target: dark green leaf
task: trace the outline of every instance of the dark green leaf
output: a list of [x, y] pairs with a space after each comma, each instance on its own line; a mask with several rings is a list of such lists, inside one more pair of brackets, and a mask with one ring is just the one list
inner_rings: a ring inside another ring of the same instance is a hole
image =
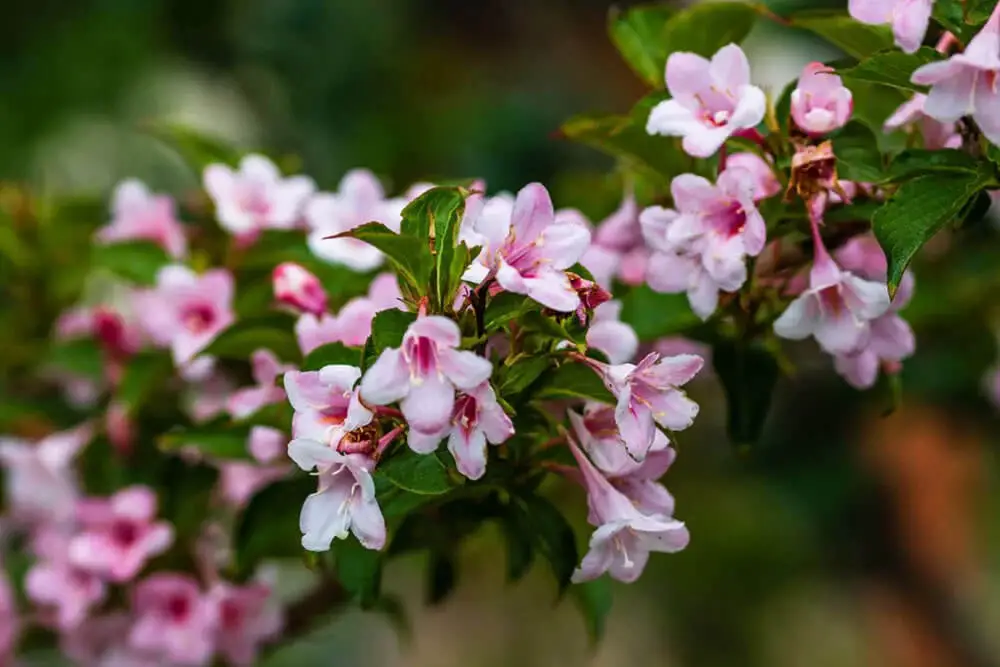
[[604, 576], [595, 580], [571, 586], [570, 591], [584, 618], [588, 634], [592, 643], [596, 643], [603, 637], [607, 617], [611, 610], [613, 602], [612, 583], [608, 576]]
[[293, 410], [290, 404], [284, 400], [279, 402], [266, 405], [244, 418], [238, 419], [236, 423], [244, 427], [264, 426], [279, 430], [286, 433], [290, 432]]
[[102, 352], [96, 341], [90, 338], [81, 338], [55, 343], [50, 349], [44, 364], [73, 374], [93, 379], [102, 378], [104, 371], [104, 364]]
[[713, 365], [726, 394], [728, 415], [727, 426], [730, 437], [736, 445], [747, 446], [756, 442], [761, 435], [769, 410], [773, 392], [779, 376], [779, 366], [773, 354], [758, 344], [740, 340], [726, 340], [718, 343], [713, 347], [712, 354]]
[[854, 67], [838, 72], [850, 79], [888, 86], [910, 91], [925, 92], [926, 87], [911, 83], [910, 79], [914, 71], [924, 65], [942, 59], [942, 55], [930, 47], [922, 47], [911, 55], [895, 49], [877, 53], [859, 63]]
[[521, 392], [538, 379], [552, 364], [546, 356], [532, 356], [524, 359], [504, 369], [499, 388], [501, 394], [508, 396]]
[[219, 475], [218, 470], [213, 466], [205, 464], [190, 464], [176, 457], [171, 457], [166, 463], [159, 487], [164, 490], [160, 515], [169, 520], [173, 526], [178, 536], [178, 543], [190, 543], [199, 537], [206, 518], [209, 514], [209, 505], [213, 496]]
[[614, 398], [593, 369], [582, 363], [565, 363], [544, 378], [536, 397], [541, 398], [575, 399], [594, 400], [607, 403], [615, 403]]
[[661, 294], [644, 285], [630, 289], [622, 299], [622, 321], [632, 326], [641, 341], [648, 342], [667, 336], [674, 335], [699, 324], [701, 320], [692, 311], [686, 294]]
[[883, 182], [896, 182], [923, 174], [945, 172], [976, 173], [979, 169], [978, 163], [970, 155], [959, 150], [951, 149], [932, 150], [918, 149], [909, 149], [901, 153], [894, 158], [886, 171]]
[[321, 346], [308, 353], [301, 365], [301, 371], [315, 371], [332, 364], [339, 364], [355, 366], [359, 366], [361, 359], [361, 349], [348, 347], [340, 343], [329, 343]]
[[992, 10], [996, 6], [995, 0], [937, 0], [933, 6], [932, 17], [953, 34], [962, 42], [967, 44], [979, 31], [988, 18]]
[[521, 520], [518, 512], [515, 507], [507, 506], [505, 511], [500, 518], [500, 524], [503, 531], [507, 547], [507, 577], [509, 582], [515, 582], [519, 580], [528, 572], [533, 561], [534, 551], [534, 545], [532, 537], [528, 532], [522, 529]]
[[249, 427], [225, 427], [221, 426], [213, 428], [208, 426], [170, 432], [162, 435], [157, 442], [162, 450], [174, 452], [189, 447], [197, 450], [203, 455], [212, 459], [232, 460], [237, 459], [250, 459], [247, 443], [249, 435]]
[[661, 89], [664, 85], [664, 75], [667, 56], [666, 29], [667, 22], [675, 14], [673, 10], [662, 4], [639, 5], [622, 11], [612, 5], [608, 19], [608, 31], [611, 39], [625, 60], [638, 75], [651, 86]]
[[397, 454], [377, 467], [375, 474], [376, 478], [384, 478], [399, 488], [412, 493], [424, 495], [439, 495], [447, 492], [455, 486], [449, 477], [447, 468], [436, 454], [418, 454], [408, 449], [401, 449]]
[[757, 18], [757, 13], [752, 5], [741, 2], [712, 2], [699, 3], [679, 12], [668, 21], [663, 34], [667, 58], [672, 53], [681, 51], [690, 52], [709, 58], [723, 47], [731, 43], [740, 44], [750, 32]]
[[457, 566], [454, 556], [450, 553], [436, 550], [431, 552], [428, 567], [428, 576], [427, 604], [431, 606], [441, 603], [453, 592], [458, 578]]
[[373, 343], [373, 353], [376, 357], [387, 348], [398, 348], [401, 344], [407, 328], [417, 319], [415, 314], [393, 309], [378, 312], [373, 321], [371, 339]]
[[140, 353], [129, 359], [116, 392], [116, 399], [130, 411], [134, 411], [138, 409], [148, 400], [149, 396], [167, 380], [172, 375], [173, 367], [173, 361], [168, 353], [160, 351]]
[[381, 586], [382, 564], [381, 557], [378, 551], [366, 549], [354, 537], [338, 541], [334, 544], [337, 578], [344, 587], [365, 609], [371, 608], [379, 598]]
[[518, 529], [529, 535], [536, 546], [551, 566], [561, 593], [568, 585], [578, 562], [575, 535], [562, 513], [548, 499], [532, 494], [519, 494], [511, 497], [511, 505], [517, 516]]
[[268, 315], [241, 319], [223, 331], [200, 354], [215, 356], [229, 359], [246, 360], [257, 350], [263, 348], [268, 349], [284, 361], [297, 362], [301, 357], [294, 331], [295, 317], [282, 313], [273, 313]]
[[237, 521], [234, 540], [234, 555], [240, 577], [250, 576], [262, 560], [271, 558], [292, 557], [299, 555], [302, 551], [299, 524], [299, 515], [305, 498], [316, 490], [315, 478], [304, 474], [272, 483], [253, 496]]
[[78, 465], [84, 489], [88, 495], [109, 495], [119, 490], [128, 484], [122, 458], [108, 440], [103, 437], [99, 437], [90, 443], [80, 454], [78, 460]]
[[891, 30], [888, 26], [879, 25], [877, 26], [860, 23], [844, 13], [825, 10], [799, 12], [789, 19], [793, 26], [811, 31], [855, 58], [864, 59], [880, 51], [893, 48], [894, 42]]
[[130, 241], [108, 244], [96, 244], [91, 247], [91, 267], [97, 269], [104, 269], [132, 282], [142, 285], [154, 285], [158, 271], [164, 266], [171, 263], [171, 259], [164, 249], [152, 242], [144, 241]]
[[503, 327], [523, 313], [536, 308], [535, 302], [526, 296], [506, 291], [491, 297], [485, 311], [484, 320], [484, 327], [487, 332], [493, 332]]
[[857, 182], [877, 182], [882, 178], [883, 170], [882, 159], [874, 133], [864, 124], [853, 120], [842, 129], [833, 140], [833, 149], [837, 159], [838, 176], [842, 179]]
[[915, 254], [926, 242], [948, 223], [955, 219], [966, 204], [978, 191], [993, 183], [991, 175], [976, 173], [968, 174], [955, 172], [923, 175], [903, 183], [885, 205], [874, 214], [873, 227], [877, 238], [888, 259], [888, 284], [890, 295], [894, 294], [904, 271]]
[[458, 245], [458, 233], [464, 210], [465, 191], [456, 187], [436, 187], [426, 192], [409, 204], [402, 212], [402, 233], [424, 239], [426, 245], [430, 228], [434, 230], [434, 252], [432, 281], [436, 312], [449, 312], [461, 281], [461, 276], [470, 261], [468, 247]]
[[420, 294], [426, 294], [429, 282], [433, 263], [429, 247], [426, 241], [417, 236], [397, 234], [379, 222], [370, 222], [339, 235], [352, 237], [366, 242], [383, 252], [395, 268], [399, 277]]
[[537, 332], [558, 340], [574, 340], [573, 336], [570, 334], [562, 323], [557, 321], [552, 317], [543, 314], [539, 311], [533, 310], [522, 314], [517, 323], [525, 330]]

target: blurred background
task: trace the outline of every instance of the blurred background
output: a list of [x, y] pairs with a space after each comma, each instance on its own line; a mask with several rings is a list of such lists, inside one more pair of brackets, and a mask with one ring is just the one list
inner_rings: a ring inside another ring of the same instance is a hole
[[[385, 588], [400, 595], [412, 626], [402, 633], [381, 615], [352, 613], [271, 657], [270, 665], [409, 666], [671, 665], [681, 667], [1000, 666], [1000, 540], [996, 410], [986, 398], [982, 379], [996, 359], [996, 315], [981, 302], [981, 285], [997, 284], [996, 231], [987, 225], [941, 242], [917, 267], [917, 294], [907, 316], [917, 328], [918, 352], [903, 370], [903, 406], [887, 418], [883, 393], [860, 394], [848, 388], [808, 346], [803, 347], [796, 376], [782, 380], [762, 443], [748, 453], [735, 450], [726, 439], [723, 394], [710, 374], [693, 386], [704, 415], [680, 443], [681, 457], [666, 479], [694, 539], [679, 555], [654, 557], [640, 584], [618, 586], [604, 641], [593, 646], [569, 598], [561, 603], [543, 566], [515, 586], [504, 585], [505, 554], [500, 538], [487, 530], [465, 545], [458, 592], [438, 607], [424, 607], [424, 564], [418, 559], [393, 564]], [[596, 221], [615, 207], [620, 193], [609, 158], [553, 136], [564, 119], [584, 111], [624, 112], [646, 91], [606, 39], [607, 0], [75, 0], [8, 1], [0, 27], [0, 180], [30, 180], [49, 193], [102, 194], [124, 177], [139, 177], [155, 189], [179, 193], [198, 182], [175, 155], [139, 130], [146, 119], [174, 120], [248, 148], [291, 157], [325, 189], [333, 189], [347, 168], [370, 167], [397, 193], [416, 180], [484, 176], [491, 190], [514, 189], [534, 179], [551, 186], [558, 206], [579, 206]], [[807, 61], [835, 58], [839, 53], [808, 35], [761, 22], [745, 44], [757, 83], [778, 94]], [[769, 4], [776, 13], [822, 6], [805, 0], [777, 0]], [[584, 506], [576, 490], [567, 488], [568, 505]]]

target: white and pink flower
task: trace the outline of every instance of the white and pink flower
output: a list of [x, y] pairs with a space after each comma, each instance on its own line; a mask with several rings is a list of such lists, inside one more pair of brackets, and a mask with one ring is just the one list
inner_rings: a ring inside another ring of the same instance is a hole
[[354, 387], [361, 375], [360, 368], [346, 365], [328, 365], [317, 371], [289, 371], [284, 376], [284, 384], [288, 399], [295, 411], [292, 424], [293, 437], [317, 441], [336, 448], [344, 435], [371, 422], [373, 413], [361, 402], [359, 392]]
[[919, 127], [923, 140], [924, 149], [936, 150], [945, 148], [954, 149], [960, 148], [962, 144], [962, 138], [955, 122], [943, 122], [936, 120], [925, 113], [924, 109], [927, 99], [925, 94], [917, 93], [909, 100], [900, 106], [884, 123], [884, 131], [889, 132], [902, 128], [909, 129], [914, 126]]
[[6, 470], [5, 489], [10, 509], [20, 518], [30, 521], [62, 521], [72, 516], [78, 492], [75, 476], [72, 467], [73, 459], [93, 437], [93, 428], [87, 423], [73, 429], [52, 434], [35, 443], [11, 438], [0, 438], [0, 462]]
[[217, 651], [233, 666], [248, 667], [256, 662], [261, 645], [277, 638], [282, 628], [283, 618], [270, 586], [262, 582], [253, 582], [243, 586], [239, 586], [219, 581], [208, 591], [208, 598], [215, 604], [217, 621], [215, 642]]
[[587, 345], [604, 353], [612, 364], [624, 363], [632, 360], [638, 350], [639, 342], [638, 337], [633, 328], [620, 320], [622, 305], [620, 301], [611, 300], [599, 305], [594, 309], [593, 317], [586, 334], [586, 341]]
[[791, 116], [797, 126], [811, 136], [821, 136], [846, 125], [853, 111], [853, 100], [851, 91], [844, 86], [841, 79], [832, 68], [821, 63], [815, 62], [806, 65], [791, 96]]
[[740, 131], [753, 129], [763, 120], [766, 108], [766, 99], [762, 90], [750, 84], [750, 67], [744, 52], [734, 43], [719, 50], [710, 61], [699, 55], [687, 52], [674, 52], [667, 60], [665, 76], [667, 86], [672, 98], [659, 103], [651, 111], [646, 127], [647, 133], [683, 137], [682, 145], [685, 152], [695, 157], [708, 157], [716, 153], [729, 137]]
[[934, 0], [849, 0], [848, 7], [851, 17], [860, 22], [873, 25], [891, 24], [896, 45], [908, 53], [913, 53], [921, 46], [929, 23]]
[[279, 302], [286, 304], [298, 311], [312, 314], [318, 317], [324, 314], [327, 309], [327, 296], [319, 279], [302, 266], [292, 262], [284, 262], [276, 267], [273, 272], [273, 286], [275, 297]]
[[188, 250], [183, 224], [177, 219], [175, 203], [170, 196], [152, 194], [143, 183], [137, 180], [131, 179], [118, 184], [112, 197], [112, 221], [97, 232], [97, 240], [102, 243], [111, 243], [123, 241], [141, 240], [154, 242], [165, 250], [175, 259], [182, 259]]
[[53, 625], [63, 631], [77, 627], [85, 620], [93, 607], [103, 600], [106, 592], [104, 583], [96, 573], [73, 564], [68, 557], [68, 538], [57, 529], [42, 529], [34, 538], [32, 544], [35, 555], [39, 558], [25, 576], [25, 590], [27, 597], [35, 604], [53, 611]]

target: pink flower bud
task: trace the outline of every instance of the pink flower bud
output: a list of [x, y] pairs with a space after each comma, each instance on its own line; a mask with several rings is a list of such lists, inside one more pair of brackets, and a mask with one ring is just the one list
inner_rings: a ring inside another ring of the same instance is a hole
[[287, 304], [300, 311], [320, 316], [327, 311], [327, 296], [319, 280], [307, 270], [300, 265], [290, 262], [285, 262], [275, 268], [273, 274], [273, 283], [275, 296], [278, 301]]
[[805, 67], [799, 79], [797, 88], [793, 92], [791, 98], [791, 115], [796, 125], [806, 133], [815, 136], [823, 135], [844, 126], [850, 117], [853, 107], [852, 93], [843, 84], [841, 78], [835, 74], [833, 69], [818, 62], [812, 62]]

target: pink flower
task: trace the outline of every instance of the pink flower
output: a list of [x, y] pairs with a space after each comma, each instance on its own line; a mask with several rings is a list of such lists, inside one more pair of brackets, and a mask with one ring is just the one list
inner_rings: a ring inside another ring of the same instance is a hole
[[107, 498], [82, 499], [77, 506], [77, 518], [83, 531], [72, 539], [68, 548], [69, 559], [76, 566], [118, 582], [130, 581], [139, 573], [148, 559], [165, 551], [173, 541], [173, 531], [169, 523], [156, 520], [157, 500], [154, 492], [146, 486], [133, 486], [124, 489]]
[[204, 187], [214, 202], [218, 219], [221, 226], [235, 236], [252, 240], [263, 228], [289, 229], [294, 227], [299, 220], [307, 198], [314, 192], [315, 186], [312, 180], [304, 176], [284, 178], [273, 163], [264, 156], [253, 154], [243, 157], [237, 172], [222, 163], [209, 165], [204, 169], [203, 179]]
[[234, 287], [232, 274], [223, 269], [212, 269], [199, 276], [186, 266], [170, 265], [158, 271], [156, 288], [137, 296], [136, 309], [149, 335], [158, 345], [170, 347], [176, 366], [188, 366], [200, 352], [222, 331], [235, 321], [231, 305]]
[[[596, 467], [605, 475], [611, 478], [627, 477], [644, 467], [645, 461], [636, 460], [627, 450], [620, 436], [616, 420], [614, 407], [599, 403], [587, 403], [582, 414], [571, 411], [567, 412], [576, 440]], [[669, 440], [661, 431], [656, 430], [646, 460], [650, 459], [655, 453], [669, 449]]]
[[27, 520], [63, 520], [72, 516], [77, 490], [72, 464], [74, 458], [93, 436], [93, 428], [88, 424], [83, 424], [71, 430], [55, 433], [33, 444], [16, 439], [0, 438], [0, 462], [5, 468], [5, 489], [10, 509]]
[[217, 607], [216, 645], [218, 651], [230, 664], [242, 667], [255, 664], [260, 645], [276, 638], [280, 633], [283, 623], [280, 607], [276, 604], [271, 588], [266, 583], [256, 582], [241, 586], [220, 582], [213, 586], [207, 595]]
[[56, 530], [45, 530], [34, 539], [33, 544], [36, 554], [40, 558], [27, 573], [25, 580], [25, 590], [28, 598], [37, 605], [53, 608], [55, 615], [55, 626], [64, 631], [76, 627], [85, 620], [91, 608], [104, 599], [105, 585], [96, 574], [72, 564], [67, 558], [68, 540]]
[[703, 367], [703, 359], [693, 355], [682, 355], [664, 358], [654, 352], [645, 357], [636, 365], [628, 363], [609, 366], [593, 362], [608, 389], [616, 398], [615, 420], [626, 449], [631, 456], [641, 461], [655, 444], [657, 430], [656, 424], [674, 431], [686, 429], [692, 424], [699, 411], [698, 405], [677, 388], [692, 379]]
[[971, 115], [989, 141], [1000, 146], [1000, 92], [1000, 5], [997, 6], [986, 25], [969, 43], [964, 52], [953, 55], [947, 60], [927, 64], [917, 69], [910, 78], [913, 83], [932, 86], [924, 104], [924, 113], [942, 122], [953, 122], [966, 115]]
[[849, 0], [849, 13], [856, 20], [866, 24], [877, 25], [891, 23], [896, 45], [908, 53], [913, 53], [918, 49], [923, 41], [930, 18], [934, 0]]
[[622, 305], [620, 301], [608, 301], [595, 308], [592, 322], [586, 334], [587, 346], [601, 350], [612, 364], [623, 363], [632, 359], [637, 352], [639, 343], [638, 338], [633, 328], [620, 320]]
[[280, 460], [285, 453], [287, 439], [284, 433], [274, 428], [263, 426], [254, 426], [250, 431], [247, 448], [255, 461], [225, 461], [220, 463], [220, 487], [223, 498], [235, 507], [241, 507], [258, 491], [272, 482], [285, 476], [289, 468]]
[[652, 109], [646, 127], [647, 133], [683, 137], [682, 145], [685, 152], [695, 157], [707, 157], [715, 154], [728, 138], [740, 130], [755, 128], [763, 119], [767, 101], [762, 90], [750, 84], [750, 67], [744, 52], [734, 43], [719, 50], [710, 61], [694, 53], [676, 52], [669, 56], [666, 66], [666, 85], [673, 99], [661, 102]]
[[814, 62], [806, 65], [791, 96], [791, 116], [797, 126], [805, 132], [813, 136], [821, 136], [846, 125], [853, 108], [852, 92], [844, 86], [840, 77], [835, 74], [833, 69], [821, 63]]
[[235, 389], [234, 385], [226, 375], [216, 372], [197, 382], [190, 384], [183, 398], [184, 409], [194, 422], [203, 423], [210, 420], [228, 409], [230, 398]]
[[373, 415], [361, 402], [359, 393], [353, 387], [362, 374], [359, 368], [346, 365], [328, 365], [317, 371], [303, 372], [291, 371], [284, 374], [284, 384], [288, 399], [295, 411], [292, 424], [292, 437], [313, 440], [335, 447], [345, 434], [370, 423]]
[[[912, 296], [914, 281], [912, 273], [907, 270], [887, 311], [869, 322], [870, 333], [866, 343], [860, 347], [845, 354], [838, 354], [834, 360], [835, 369], [854, 387], [864, 389], [874, 385], [880, 368], [898, 368], [900, 363], [915, 352], [915, 338], [911, 326], [897, 313], [906, 306]], [[876, 239], [870, 234], [854, 238], [837, 251], [836, 255], [842, 266], [860, 276], [871, 280], [884, 281], [887, 264], [885, 256]]]
[[378, 312], [392, 308], [402, 309], [401, 295], [395, 276], [390, 273], [383, 273], [376, 277], [370, 285], [368, 295], [349, 300], [336, 315], [324, 314], [318, 317], [310, 314], [303, 314], [296, 323], [295, 329], [300, 348], [305, 355], [324, 344], [338, 342], [348, 346], [362, 346], [370, 335], [373, 319]]
[[227, 408], [230, 414], [237, 419], [243, 419], [253, 414], [265, 406], [283, 401], [286, 393], [276, 383], [277, 379], [294, 368], [290, 365], [281, 363], [279, 359], [269, 350], [262, 348], [255, 351], [251, 357], [253, 377], [257, 385], [242, 388], [232, 393], [227, 402]]
[[847, 354], [867, 344], [871, 334], [871, 322], [885, 313], [889, 307], [888, 291], [883, 283], [865, 280], [841, 269], [825, 249], [814, 221], [814, 235], [815, 259], [810, 273], [808, 289], [790, 303], [786, 310], [774, 323], [775, 333], [780, 337], [797, 340], [813, 336], [824, 350], [832, 354]]
[[110, 243], [133, 240], [142, 240], [151, 241], [159, 245], [175, 259], [180, 259], [186, 254], [187, 244], [182, 223], [177, 219], [173, 200], [167, 195], [154, 195], [139, 180], [125, 180], [117, 186], [113, 195], [111, 222], [97, 232], [97, 240], [102, 243]]
[[485, 472], [487, 460], [486, 443], [497, 445], [508, 439], [514, 432], [513, 424], [497, 401], [495, 392], [487, 381], [482, 384], [460, 395], [455, 402], [453, 415], [450, 424], [442, 431], [430, 435], [411, 428], [408, 439], [409, 447], [419, 453], [430, 453], [437, 449], [441, 439], [448, 434], [448, 447], [455, 459], [459, 472], [472, 480], [480, 479]]
[[648, 252], [644, 246], [637, 205], [634, 196], [628, 191], [619, 208], [598, 225], [592, 243], [581, 258], [580, 263], [593, 275], [596, 282], [606, 289], [610, 289], [612, 281], [616, 277], [626, 284], [635, 285], [644, 282], [646, 263]]
[[455, 322], [442, 316], [421, 316], [411, 324], [404, 335], [401, 348], [386, 349], [366, 372], [361, 382], [360, 393], [368, 403], [383, 406], [400, 400], [403, 414], [411, 428], [426, 434], [439, 432], [446, 428], [453, 414], [456, 389], [470, 391], [487, 380], [492, 372], [492, 363], [470, 351], [460, 351], [461, 333]]
[[695, 174], [682, 174], [673, 180], [671, 187], [676, 210], [653, 206], [642, 212], [640, 220], [645, 238], [654, 253], [646, 272], [648, 283], [654, 290], [668, 293], [687, 292], [693, 310], [705, 320], [716, 310], [719, 291], [737, 291], [747, 278], [745, 256], [759, 254], [764, 246], [766, 234], [764, 222], [754, 202], [760, 178], [750, 171], [732, 166], [721, 173], [715, 185]]
[[154, 654], [172, 662], [187, 665], [208, 665], [214, 650], [214, 632], [218, 622], [217, 609], [212, 600], [202, 594], [195, 580], [185, 575], [169, 573], [157, 573], [146, 578], [135, 587], [132, 604], [135, 620], [128, 637], [129, 645], [135, 649]]
[[644, 513], [624, 494], [613, 486], [593, 465], [570, 438], [569, 446], [578, 463], [583, 483], [587, 493], [590, 520], [597, 528], [590, 539], [588, 551], [572, 578], [575, 583], [594, 579], [607, 572], [615, 579], [628, 583], [634, 582], [642, 574], [651, 551], [674, 553], [687, 547], [690, 537], [685, 524], [663, 513]]
[[884, 131], [889, 132], [901, 128], [918, 125], [922, 135], [925, 148], [933, 150], [945, 148], [958, 149], [962, 144], [962, 139], [954, 122], [942, 123], [925, 114], [924, 107], [928, 96], [918, 92], [909, 100], [900, 106], [884, 123]]
[[463, 276], [468, 281], [479, 283], [494, 272], [498, 284], [507, 291], [527, 295], [548, 308], [563, 312], [573, 312], [579, 304], [579, 299], [565, 272], [579, 260], [590, 243], [590, 233], [585, 224], [576, 219], [557, 218], [548, 192], [542, 185], [535, 183], [526, 186], [518, 193], [509, 221], [480, 215], [474, 225], [474, 232], [483, 239], [483, 251]]
[[387, 200], [383, 189], [377, 178], [368, 170], [354, 169], [343, 177], [335, 194], [319, 193], [312, 197], [305, 209], [306, 221], [311, 231], [308, 239], [309, 247], [316, 256], [333, 263], [342, 264], [355, 271], [366, 272], [378, 268], [383, 263], [383, 255], [379, 250], [360, 240], [349, 238], [331, 239], [327, 237], [345, 232], [372, 221], [380, 222], [391, 230], [398, 232], [401, 224], [401, 212], [406, 202], [402, 200]]
[[384, 519], [375, 497], [375, 488], [371, 473], [375, 462], [364, 454], [342, 454], [328, 445], [311, 439], [298, 438], [289, 443], [288, 454], [299, 467], [307, 471], [315, 469], [318, 473], [319, 485], [317, 492], [309, 496], [304, 503], [300, 517], [300, 528], [303, 533], [302, 546], [309, 551], [324, 551], [329, 549], [333, 539], [344, 539], [351, 531], [363, 546], [369, 549], [380, 550], [385, 546], [386, 530]]
[[326, 312], [327, 306], [327, 296], [320, 281], [311, 273], [301, 266], [292, 262], [284, 262], [275, 268], [273, 274], [273, 282], [275, 297], [278, 301], [286, 304], [299, 311], [320, 316]]
[[750, 173], [753, 192], [753, 199], [757, 201], [774, 196], [782, 192], [782, 187], [774, 172], [773, 167], [757, 154], [750, 152], [742, 152], [729, 155], [726, 162], [727, 169], [742, 170]]

